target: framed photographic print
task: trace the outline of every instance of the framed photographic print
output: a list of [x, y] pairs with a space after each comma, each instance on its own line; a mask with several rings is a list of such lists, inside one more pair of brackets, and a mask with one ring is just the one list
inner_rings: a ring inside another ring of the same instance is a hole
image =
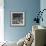
[[11, 25], [14, 26], [24, 26], [25, 24], [25, 16], [24, 12], [11, 12]]

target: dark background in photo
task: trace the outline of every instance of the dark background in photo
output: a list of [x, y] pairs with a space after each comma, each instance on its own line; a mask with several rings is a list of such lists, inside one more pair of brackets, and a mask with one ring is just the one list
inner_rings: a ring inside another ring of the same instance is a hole
[[12, 23], [15, 24], [23, 24], [23, 13], [13, 13], [12, 16]]

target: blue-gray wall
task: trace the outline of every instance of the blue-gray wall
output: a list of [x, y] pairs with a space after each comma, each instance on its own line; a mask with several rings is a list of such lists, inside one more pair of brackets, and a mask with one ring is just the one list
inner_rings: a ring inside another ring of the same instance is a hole
[[[46, 27], [46, 11], [44, 11], [42, 16], [43, 18], [43, 23], [41, 20], [40, 25], [41, 25]], [[46, 0], [41, 0], [40, 3], [40, 10], [43, 11], [41, 10], [46, 9]]]
[[[36, 14], [36, 12], [38, 12], [40, 8], [40, 0], [4, 0], [4, 36], [5, 40], [10, 41], [17, 41], [21, 38], [25, 36], [30, 30], [31, 32], [32, 26], [32, 24], [36, 24], [33, 22], [34, 17], [38, 16]], [[26, 21], [25, 19], [26, 22], [26, 25], [22, 27], [11, 27], [10, 24], [10, 18], [11, 14], [10, 16], [11, 11], [24, 11], [25, 13], [26, 18], [25, 16]]]

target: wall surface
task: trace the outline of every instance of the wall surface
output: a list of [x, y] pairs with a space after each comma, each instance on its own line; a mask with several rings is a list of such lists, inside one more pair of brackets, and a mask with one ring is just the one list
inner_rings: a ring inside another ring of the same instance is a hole
[[[46, 10], [43, 12], [42, 18], [43, 16], [43, 21], [44, 22], [40, 21], [40, 25], [45, 26], [46, 28]], [[46, 4], [46, 0], [40, 0], [40, 10], [43, 11], [41, 10], [46, 9]]]
[[[40, 0], [4, 0], [4, 36], [5, 40], [10, 41], [17, 41], [21, 38], [25, 36], [28, 32], [32, 30], [32, 24], [36, 24], [33, 22], [34, 17], [38, 16], [36, 15], [36, 11], [37, 13], [40, 9]], [[10, 13], [13, 11], [24, 11], [25, 13], [26, 18], [25, 16], [25, 23], [26, 21], [25, 26], [21, 27], [14, 27], [10, 26], [10, 15], [11, 17]]]

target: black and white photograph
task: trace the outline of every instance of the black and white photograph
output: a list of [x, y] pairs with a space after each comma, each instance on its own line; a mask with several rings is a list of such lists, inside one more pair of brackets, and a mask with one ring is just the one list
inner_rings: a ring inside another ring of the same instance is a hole
[[16, 26], [23, 26], [24, 24], [24, 22], [25, 18], [23, 17], [25, 17], [24, 12], [11, 12], [11, 25]]

